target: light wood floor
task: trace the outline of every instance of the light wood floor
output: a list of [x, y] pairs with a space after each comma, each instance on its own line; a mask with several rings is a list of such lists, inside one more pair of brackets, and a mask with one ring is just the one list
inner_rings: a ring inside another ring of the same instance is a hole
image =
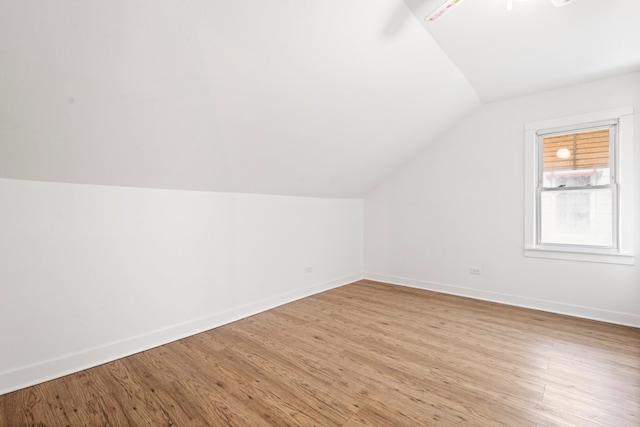
[[640, 330], [368, 281], [360, 281], [164, 346], [50, 382], [0, 396], [0, 426], [259, 426], [263, 425], [338, 426], [425, 426], [429, 425], [528, 426], [640, 426]]

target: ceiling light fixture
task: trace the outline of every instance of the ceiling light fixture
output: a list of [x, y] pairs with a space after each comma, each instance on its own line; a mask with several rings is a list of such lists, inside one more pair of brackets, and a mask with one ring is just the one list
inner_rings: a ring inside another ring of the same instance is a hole
[[465, 0], [447, 0], [437, 8], [426, 17], [425, 16], [425, 21], [429, 21], [432, 22], [436, 20], [445, 13], [451, 9], [464, 1]]

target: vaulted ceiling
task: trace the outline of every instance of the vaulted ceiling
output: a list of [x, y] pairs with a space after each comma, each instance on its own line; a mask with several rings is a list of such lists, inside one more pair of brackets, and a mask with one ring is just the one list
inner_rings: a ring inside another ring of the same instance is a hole
[[508, 0], [468, 0], [462, 2], [433, 22], [423, 19], [445, 0], [403, 0], [446, 54], [464, 74], [483, 102], [490, 102], [640, 70], [640, 0], [576, 0], [556, 8], [550, 0], [512, 0], [512, 10], [507, 10]]
[[516, 3], [511, 13], [504, 11], [504, 0], [466, 1], [429, 26], [422, 18], [437, 3], [430, 0], [214, 0], [113, 0], [100, 2], [35, 0], [26, 2], [0, 1], [0, 177], [128, 186], [327, 197], [361, 197], [423, 147], [481, 103], [601, 77], [640, 69], [639, 0], [579, 0], [556, 10], [545, 0]]

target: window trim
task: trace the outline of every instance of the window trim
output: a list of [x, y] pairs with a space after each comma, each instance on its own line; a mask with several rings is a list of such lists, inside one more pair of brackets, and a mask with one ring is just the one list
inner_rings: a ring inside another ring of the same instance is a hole
[[[578, 251], [594, 249], [601, 252], [614, 254], [618, 253], [619, 231], [619, 223], [618, 206], [619, 202], [618, 189], [618, 167], [617, 162], [618, 152], [617, 137], [619, 126], [619, 119], [613, 119], [592, 123], [588, 123], [549, 129], [548, 128], [536, 130], [536, 139], [537, 153], [535, 161], [536, 185], [536, 206], [535, 215], [536, 221], [535, 225], [536, 229], [535, 244], [538, 248], [554, 250], [563, 248]], [[542, 242], [541, 216], [542, 202], [542, 194], [546, 192], [564, 192], [578, 190], [595, 190], [599, 189], [611, 189], [612, 205], [612, 246], [599, 246]], [[610, 183], [605, 185], [593, 185], [586, 187], [546, 188], [543, 183], [543, 168], [542, 159], [544, 147], [542, 142], [546, 137], [560, 135], [572, 134], [607, 129], [609, 136], [609, 157]]]
[[[633, 158], [634, 139], [633, 130], [634, 110], [632, 106], [525, 124], [525, 218], [524, 255], [532, 257], [568, 260], [634, 265], [635, 261], [633, 249], [634, 172]], [[617, 155], [612, 158], [616, 172], [616, 189], [618, 193], [617, 220], [617, 248], [609, 248], [569, 245], [538, 244], [539, 219], [537, 198], [539, 174], [538, 165], [539, 135], [574, 130], [578, 128], [583, 129], [609, 122], [617, 122], [617, 136], [614, 142]]]

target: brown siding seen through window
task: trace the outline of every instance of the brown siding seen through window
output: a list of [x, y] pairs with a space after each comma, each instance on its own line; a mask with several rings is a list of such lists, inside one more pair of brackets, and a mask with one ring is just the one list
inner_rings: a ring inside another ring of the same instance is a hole
[[[607, 167], [609, 166], [609, 128], [591, 131], [551, 136], [543, 138], [543, 159], [545, 171], [562, 170], [589, 169]], [[558, 156], [558, 152], [563, 149], [568, 150], [569, 158], [562, 158]]]

